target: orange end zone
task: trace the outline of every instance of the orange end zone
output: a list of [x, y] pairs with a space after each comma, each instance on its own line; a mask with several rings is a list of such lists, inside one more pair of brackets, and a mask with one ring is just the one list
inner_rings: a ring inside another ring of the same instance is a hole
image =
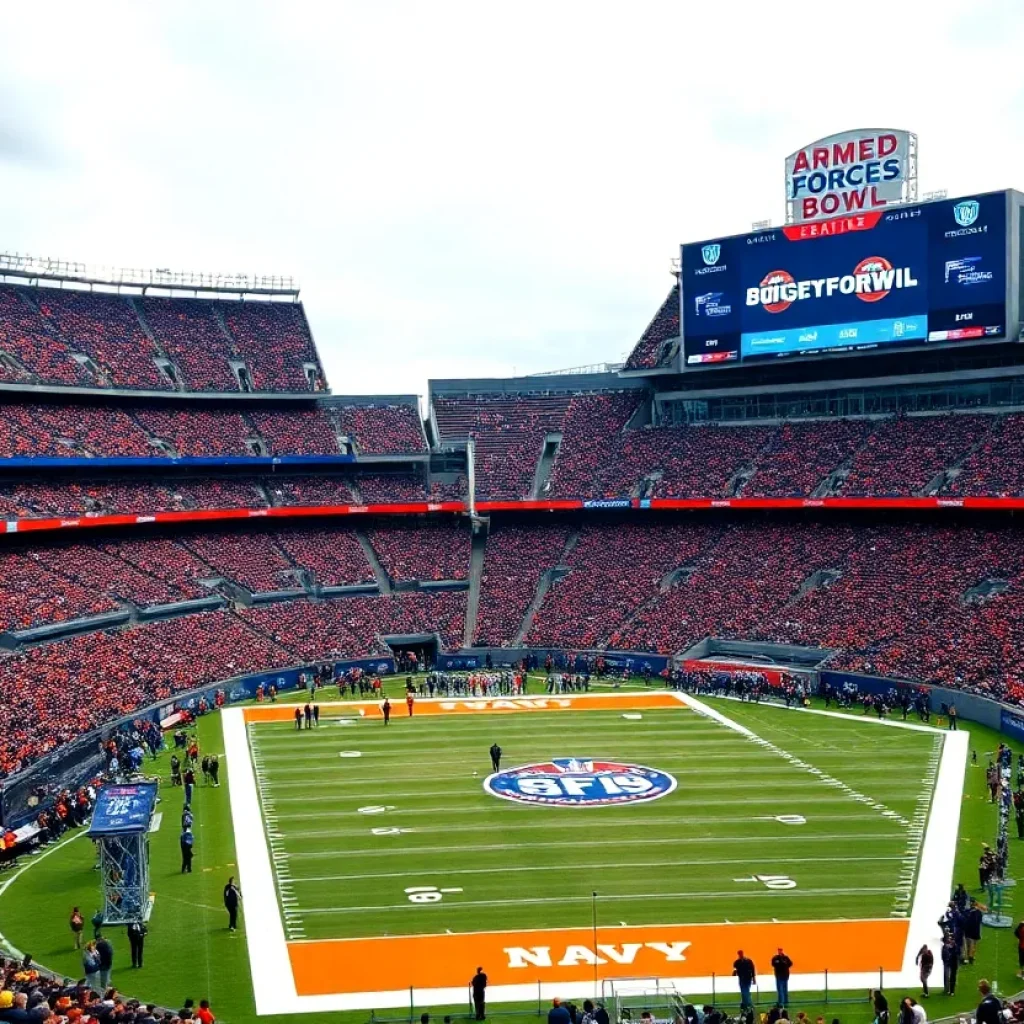
[[[663, 692], [655, 693], [636, 692], [619, 695], [588, 695], [487, 698], [441, 698], [417, 699], [414, 704], [414, 717], [461, 714], [502, 713], [579, 710], [616, 710], [627, 711], [662, 708], [689, 709], [672, 694]], [[243, 709], [246, 723], [293, 721], [297, 703], [260, 705]], [[320, 702], [321, 714], [326, 718], [357, 714], [361, 711], [368, 717], [382, 718], [381, 702]], [[397, 698], [392, 701], [391, 721], [396, 724], [409, 717], [404, 699]]]
[[897, 920], [649, 926], [599, 928], [596, 952], [590, 928], [311, 941], [289, 944], [288, 949], [298, 995], [350, 994], [408, 988], [427, 989], [466, 986], [478, 966], [484, 967], [491, 985], [586, 982], [594, 980], [595, 951], [599, 978], [729, 976], [739, 948], [766, 972], [771, 958], [781, 945], [794, 962], [796, 973], [900, 971], [909, 928], [909, 920]]

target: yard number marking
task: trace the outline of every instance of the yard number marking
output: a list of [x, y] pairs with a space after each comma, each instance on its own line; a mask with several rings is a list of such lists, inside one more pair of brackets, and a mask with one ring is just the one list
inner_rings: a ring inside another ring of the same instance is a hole
[[733, 880], [736, 882], [760, 882], [767, 888], [777, 890], [785, 890], [797, 888], [797, 882], [788, 876], [782, 875], [753, 875], [747, 878], [737, 878]]
[[463, 892], [463, 888], [445, 888], [439, 889], [434, 886], [417, 886], [404, 889], [409, 902], [417, 904], [435, 903], [440, 902], [445, 894], [459, 893]]

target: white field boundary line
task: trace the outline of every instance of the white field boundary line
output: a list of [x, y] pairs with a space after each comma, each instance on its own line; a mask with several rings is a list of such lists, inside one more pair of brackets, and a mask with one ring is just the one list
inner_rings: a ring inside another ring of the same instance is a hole
[[296, 1010], [298, 997], [290, 964], [282, 917], [278, 909], [269, 849], [264, 830], [255, 774], [249, 751], [244, 709], [230, 708], [222, 711], [224, 746], [229, 765], [228, 786], [239, 876], [244, 899], [245, 931], [257, 1015], [283, 1014]]
[[[260, 950], [249, 949], [257, 1014], [383, 1009], [407, 1006], [407, 990], [297, 997], [275, 895], [269, 854], [263, 829], [242, 709], [228, 709], [224, 714], [225, 748], [242, 767], [229, 772], [229, 787], [234, 777], [240, 775], [240, 799], [230, 790], [240, 875], [245, 886], [247, 926], [254, 920], [253, 905], [257, 905], [255, 934], [260, 935]], [[935, 930], [926, 918], [936, 921], [946, 901], [955, 853], [962, 784], [968, 746], [967, 733], [947, 734], [929, 823], [903, 967], [900, 977], [886, 977], [884, 984], [912, 985], [916, 975], [911, 961], [923, 935]], [[538, 984], [489, 986], [488, 996], [493, 1002], [530, 1001], [538, 996]], [[835, 989], [865, 988], [879, 984], [877, 972], [830, 973], [827, 983]], [[558, 982], [539, 985], [540, 997], [584, 998], [593, 993], [592, 982], [566, 984]], [[720, 992], [739, 991], [732, 979], [701, 978], [661, 979], [683, 990], [710, 990], [713, 982]], [[827, 982], [823, 974], [793, 975], [790, 986], [792, 991], [820, 991]], [[940, 795], [948, 799], [952, 782], [955, 820], [946, 820], [939, 832], [933, 828]], [[425, 990], [422, 995], [435, 1002], [459, 1002], [465, 998], [465, 988], [461, 987]], [[750, 731], [703, 704], [700, 711], [729, 728], [747, 735]], [[937, 879], [941, 886], [922, 897], [924, 878]], [[882, 722], [886, 725], [928, 729], [902, 723]], [[676, 694], [678, 700], [693, 707], [685, 695]], [[237, 719], [233, 727], [229, 727], [228, 717]], [[572, 699], [583, 702], [587, 694]], [[826, 712], [830, 717], [848, 717]], [[949, 737], [959, 737], [952, 745]]]
[[[919, 948], [927, 942], [934, 948], [941, 944], [938, 922], [947, 904], [952, 888], [964, 783], [969, 747], [969, 733], [965, 731], [944, 731], [931, 726], [877, 719], [864, 719], [883, 727], [929, 732], [941, 738], [942, 748], [918, 865], [917, 878], [902, 969], [897, 977], [886, 978], [886, 984], [911, 986], [919, 982], [914, 961]], [[677, 694], [680, 700], [728, 728], [754, 736], [751, 731], [703, 702], [686, 694]], [[781, 710], [857, 721], [856, 717], [819, 709], [762, 704], [761, 707], [777, 707]], [[794, 990], [811, 990], [819, 986], [807, 984], [807, 979], [815, 976], [794, 976]], [[846, 975], [829, 975], [829, 984], [837, 989], [847, 985]], [[908, 837], [908, 855], [918, 841], [911, 833]], [[866, 974], [864, 984], [875, 984]]]
[[[75, 830], [73, 834], [39, 853], [25, 857], [26, 862], [10, 874], [0, 885], [0, 898], [4, 895], [9, 887], [22, 875], [28, 870], [79, 837], [87, 834], [88, 829], [80, 827]], [[0, 945], [4, 946], [19, 959], [24, 955], [0, 932]]]
[[725, 727], [744, 736], [752, 742], [784, 759], [794, 768], [806, 771], [815, 776], [823, 785], [837, 789], [851, 799], [879, 812], [884, 817], [894, 820], [909, 830], [912, 822], [884, 804], [850, 786], [831, 774], [820, 769], [776, 744], [758, 735], [748, 728], [734, 721], [698, 699], [687, 694], [677, 694], [680, 700], [696, 711], [718, 722]]

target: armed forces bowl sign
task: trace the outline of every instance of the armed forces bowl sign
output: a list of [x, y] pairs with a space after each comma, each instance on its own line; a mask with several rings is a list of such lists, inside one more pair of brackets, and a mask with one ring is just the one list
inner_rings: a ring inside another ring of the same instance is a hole
[[503, 799], [538, 806], [581, 807], [612, 806], [649, 801], [665, 796], [676, 788], [677, 782], [673, 776], [654, 768], [623, 762], [582, 758], [555, 758], [548, 762], [531, 764], [495, 773], [485, 779], [483, 785], [486, 792]]
[[875, 210], [894, 204], [914, 201], [917, 197], [917, 136], [904, 130], [869, 129], [839, 133], [806, 145], [786, 158], [787, 223], [799, 223]]

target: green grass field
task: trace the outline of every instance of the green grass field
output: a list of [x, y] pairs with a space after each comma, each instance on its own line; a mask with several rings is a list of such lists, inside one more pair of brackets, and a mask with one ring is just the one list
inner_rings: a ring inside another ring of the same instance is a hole
[[[615, 712], [538, 713], [500, 717], [420, 718], [384, 729], [376, 720], [343, 727], [322, 722], [319, 730], [296, 735], [285, 726], [249, 726], [291, 883], [285, 890], [292, 928], [311, 938], [564, 925], [590, 921], [590, 893], [596, 889], [601, 924], [889, 916], [900, 911], [900, 863], [907, 854], [907, 833], [891, 816], [911, 820], [930, 792], [927, 779], [935, 738], [863, 724], [856, 715], [841, 721], [732, 702], [714, 704], [774, 746], [759, 746], [687, 711], [645, 711], [640, 722], [625, 721]], [[255, 1019], [245, 931], [229, 935], [219, 894], [236, 863], [227, 788], [201, 788], [195, 802], [197, 842], [194, 875], [180, 875], [177, 842], [180, 790], [163, 789], [163, 826], [152, 837], [152, 882], [156, 898], [144, 969], [131, 971], [123, 931], [114, 929], [115, 983], [128, 994], [178, 1007], [184, 998], [210, 997], [220, 1020], [232, 1024]], [[668, 770], [679, 780], [675, 792], [649, 804], [587, 810], [521, 807], [485, 794], [480, 784], [489, 770], [487, 747], [496, 739], [504, 749], [503, 766], [566, 755], [615, 757]], [[80, 957], [72, 948], [66, 921], [73, 903], [92, 913], [99, 886], [88, 839], [75, 838], [42, 857], [0, 893], [0, 929], [8, 942], [56, 970], [80, 977]], [[975, 967], [963, 968], [957, 997], [932, 996], [930, 1017], [974, 1006], [976, 978], [993, 977], [1004, 991], [1015, 990], [1016, 944], [1011, 933], [986, 931]], [[982, 769], [968, 769], [957, 861], [957, 874], [972, 888], [981, 840], [992, 840], [996, 815], [986, 799]], [[204, 750], [223, 751], [220, 718], [213, 714], [198, 724]], [[432, 903], [410, 903], [404, 889], [415, 886], [463, 889]], [[281, 1024], [324, 1020], [366, 1021], [368, 1012], [277, 1016]], [[804, 998], [809, 1013], [861, 1020], [868, 1007], [824, 1009], [814, 995]], [[820, 769], [864, 798], [860, 802], [785, 759], [786, 753]], [[980, 757], [999, 741], [996, 733], [967, 724]], [[770, 891], [749, 878], [783, 874], [796, 882], [795, 889]], [[793, 826], [775, 820], [780, 814], [805, 816], [807, 823]], [[1024, 862], [1024, 845], [1014, 840], [1011, 867]], [[379, 815], [360, 815], [359, 806], [394, 806]], [[375, 827], [416, 830], [375, 836]], [[361, 750], [361, 758], [339, 758], [339, 750]], [[154, 767], [166, 777], [166, 754]]]
[[[625, 721], [618, 710], [398, 719], [388, 728], [369, 718], [344, 728], [326, 719], [317, 730], [297, 732], [287, 723], [248, 726], [263, 800], [273, 803], [276, 861], [287, 873], [290, 937], [323, 938], [471, 931], [487, 918], [503, 929], [556, 927], [591, 920], [591, 893], [597, 890], [599, 918], [614, 924], [886, 917], [898, 911], [899, 875], [907, 850], [907, 831], [896, 819], [855, 801], [782, 757], [682, 707], [644, 712], [641, 721]], [[931, 793], [925, 777], [937, 743], [933, 735], [887, 731], [866, 723], [788, 715], [785, 746], [907, 820]], [[491, 771], [487, 750], [495, 740], [504, 748], [504, 765], [521, 765], [566, 756], [603, 757], [657, 767], [677, 777], [678, 789], [651, 803], [597, 808], [534, 807], [501, 800], [483, 792], [481, 779]], [[754, 729], [780, 711], [729, 706]], [[428, 904], [407, 888], [460, 889]], [[770, 889], [757, 876], [790, 877], [796, 888]], [[803, 815], [806, 824], [783, 824], [777, 816]], [[379, 814], [360, 813], [368, 804], [395, 808]], [[360, 751], [359, 758], [339, 758], [341, 749]], [[847, 870], [851, 857], [859, 864], [854, 877]]]

